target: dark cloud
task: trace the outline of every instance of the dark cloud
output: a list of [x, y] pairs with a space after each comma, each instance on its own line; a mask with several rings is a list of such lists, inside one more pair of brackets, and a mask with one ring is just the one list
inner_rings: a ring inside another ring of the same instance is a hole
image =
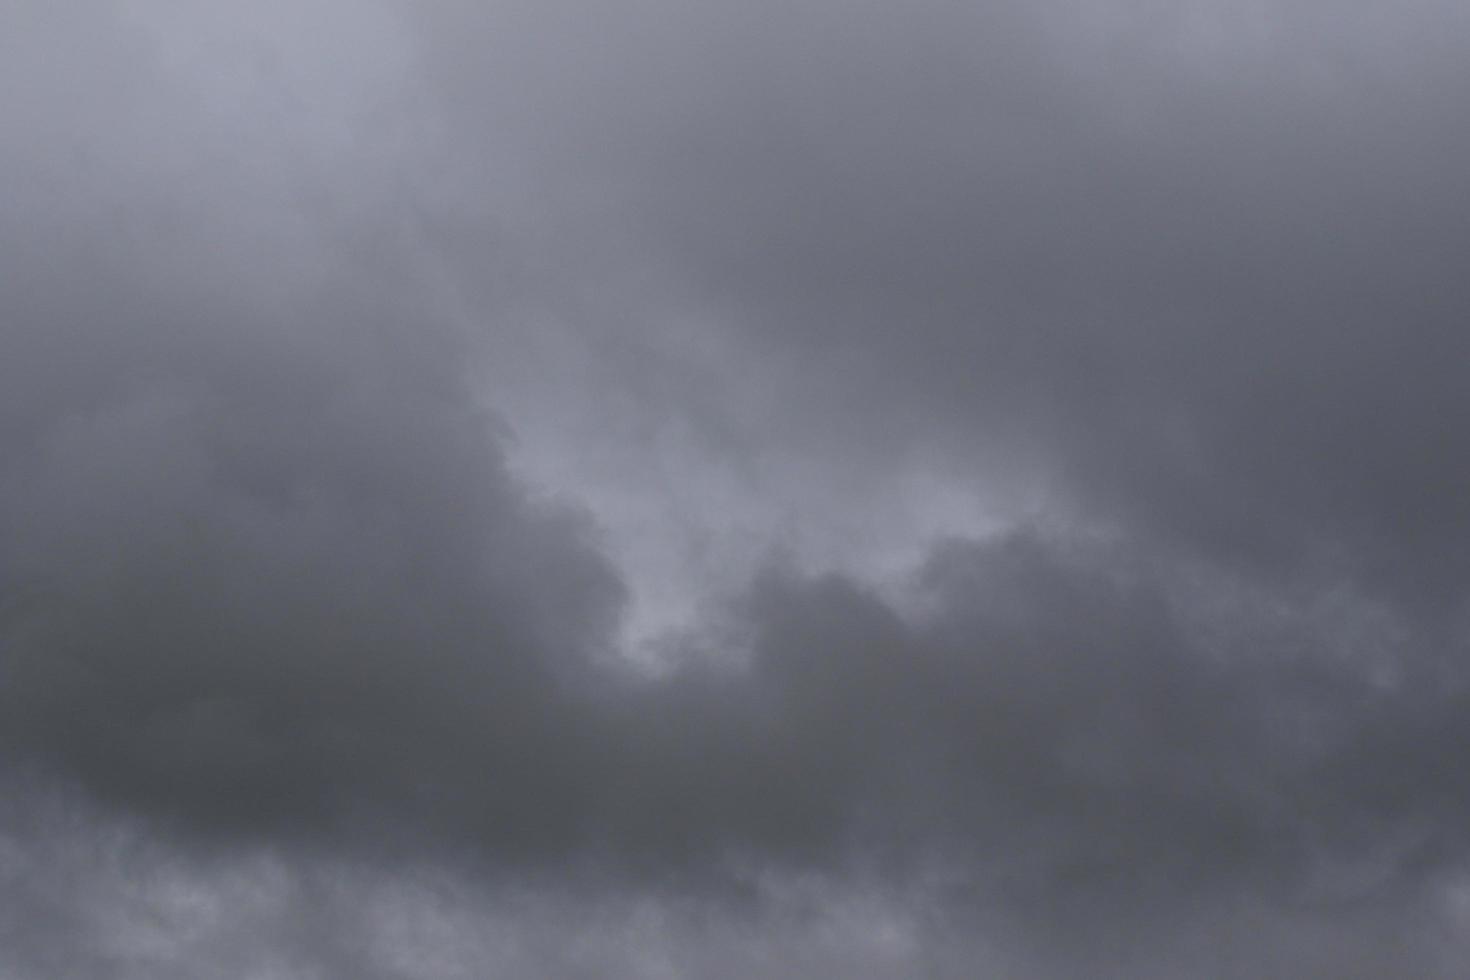
[[[21, 2], [0, 13], [0, 314], [0, 886], [0, 976], [405, 976], [975, 976], [1452, 976], [1464, 956], [1467, 784], [1455, 762], [1467, 734], [1462, 587], [1470, 512], [1462, 502], [1466, 218], [1465, 15], [1427, 0], [1384, 13], [1338, 5], [1050, 3], [988, 7], [717, 3], [344, 5], [321, 0], [236, 13], [101, 3], [88, 17]], [[689, 610], [639, 661], [623, 630], [649, 591]]]
[[[604, 655], [623, 589], [576, 512], [531, 498], [506, 471], [491, 422], [468, 387], [468, 351], [413, 270], [412, 230], [393, 219], [391, 199], [371, 208], [321, 207], [294, 236], [291, 195], [315, 189], [313, 174], [208, 172], [165, 189], [173, 159], [199, 152], [187, 145], [138, 177], [140, 201], [119, 200], [115, 211], [47, 196], [14, 202], [21, 221], [6, 230], [6, 353], [0, 376], [8, 407], [0, 450], [0, 533], [4, 533], [5, 655], [0, 729], [7, 749], [38, 758], [116, 801], [254, 834], [300, 824], [319, 828], [361, 802], [443, 796], [465, 778], [487, 824], [530, 832], [542, 821], [522, 805], [540, 780], [528, 753], [551, 757], [576, 736], [551, 717], [587, 661]], [[152, 57], [123, 61], [124, 80], [168, 104], [178, 95]], [[144, 155], [137, 135], [120, 126], [92, 138], [114, 158]], [[160, 127], [187, 138], [193, 114]]]
[[[426, 702], [417, 715], [370, 690], [368, 665], [343, 664], [354, 690], [334, 686], [313, 714], [358, 739], [351, 752], [322, 753], [307, 726], [279, 724], [270, 731], [291, 762], [254, 770], [237, 763], [244, 732], [216, 723], [140, 758], [111, 755], [135, 789], [121, 798], [146, 810], [213, 799], [195, 761], [275, 804], [275, 814], [238, 803], [228, 815], [196, 804], [185, 815], [217, 843], [185, 850], [135, 829], [96, 830], [92, 807], [73, 798], [68, 821], [7, 818], [13, 856], [28, 855], [17, 916], [56, 902], [71, 916], [81, 898], [129, 921], [74, 924], [97, 944], [96, 962], [121, 971], [136, 930], [161, 938], [135, 966], [227, 954], [247, 963], [263, 941], [286, 971], [384, 969], [386, 976], [423, 976], [429, 935], [470, 964], [520, 962], [582, 976], [584, 957], [605, 957], [610, 975], [636, 975], [662, 956], [694, 975], [725, 976], [710, 950], [800, 974], [802, 961], [830, 972], [864, 948], [874, 976], [965, 975], [978, 963], [1007, 962], [1020, 976], [1165, 975], [1219, 965], [1243, 978], [1272, 968], [1330, 977], [1358, 961], [1423, 976], [1452, 975], [1466, 796], [1448, 758], [1457, 742], [1460, 697], [1378, 680], [1376, 646], [1349, 657], [1304, 607], [1283, 611], [1270, 593], [1237, 597], [1222, 637], [1216, 610], [1180, 575], [1162, 579], [1117, 550], [1082, 551], [1023, 536], [987, 545], [955, 544], [933, 556], [904, 611], [847, 580], [771, 574], [737, 614], [745, 663], [710, 662], [631, 689], [614, 678], [591, 709], [539, 695], [535, 718], [458, 721], [459, 697], [495, 707], [462, 666], [459, 695], [400, 690]], [[337, 823], [342, 835], [282, 833], [321, 820], [319, 780], [353, 805], [437, 829], [435, 851], [459, 852], [461, 881], [420, 890], [418, 875], [443, 873], [393, 850], [402, 822]], [[149, 883], [131, 900], [107, 871], [79, 870], [80, 885], [41, 885], [43, 871], [76, 843], [37, 845], [59, 833], [126, 855], [122, 880]], [[541, 946], [541, 930], [584, 932], [566, 922], [602, 905], [655, 908], [656, 933], [618, 914], [580, 951]], [[191, 933], [169, 884], [177, 874], [222, 909]], [[402, 966], [360, 951], [374, 914], [397, 931]], [[465, 915], [507, 925], [507, 949], [478, 949]], [[285, 686], [237, 696], [246, 707], [289, 716]], [[43, 962], [85, 962], [28, 932]], [[141, 712], [114, 725], [114, 740], [154, 725]], [[105, 797], [116, 785], [73, 763], [70, 771]], [[132, 900], [162, 907], [140, 924], [121, 911]], [[581, 758], [568, 748], [580, 723], [595, 731]], [[243, 835], [261, 854], [216, 844]], [[193, 947], [167, 939], [175, 932], [201, 936]]]
[[[482, 37], [474, 18], [429, 31], [447, 88], [458, 96], [473, 155], [476, 133], [502, 133], [507, 103], [535, 106], [523, 142], [550, 174], [541, 180], [580, 239], [628, 242], [665, 280], [665, 303], [607, 316], [690, 319], [689, 310], [753, 348], [762, 397], [735, 409], [758, 453], [791, 441], [816, 456], [872, 456], [875, 470], [916, 442], [937, 442], [998, 486], [1028, 470], [1096, 519], [1119, 520], [1165, 543], [1271, 569], [1341, 565], [1406, 601], [1451, 603], [1464, 576], [1461, 441], [1466, 186], [1464, 15], [1444, 4], [1414, 3], [1385, 18], [1359, 6], [1215, 4], [1165, 11], [1143, 3], [885, 7], [877, 5], [650, 5], [614, 18], [565, 2], [511, 23], [566, 45], [566, 59], [514, 61], [537, 83], [528, 97], [457, 39]], [[586, 180], [596, 188], [597, 206], [581, 204]]]

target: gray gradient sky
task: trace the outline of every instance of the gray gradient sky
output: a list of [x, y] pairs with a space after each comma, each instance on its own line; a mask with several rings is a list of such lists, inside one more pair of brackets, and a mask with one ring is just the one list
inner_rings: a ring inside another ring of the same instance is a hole
[[670, 0], [269, 0], [256, 4], [0, 0], [0, 978], [888, 978], [1461, 977], [1470, 946], [1470, 154], [1470, 9], [1457, 2], [1048, 0], [991, 4]]

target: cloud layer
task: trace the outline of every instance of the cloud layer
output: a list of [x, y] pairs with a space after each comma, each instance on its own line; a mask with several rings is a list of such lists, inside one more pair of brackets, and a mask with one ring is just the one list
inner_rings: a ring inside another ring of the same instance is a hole
[[312, 3], [232, 11], [148, 2], [66, 10], [21, 1], [0, 18], [0, 614], [0, 905], [0, 976], [908, 976], [1453, 976], [1466, 946], [1465, 616], [1466, 294], [1467, 15], [1427, 0], [1385, 11], [1325, 4], [1062, 2], [992, 7], [693, 3]]

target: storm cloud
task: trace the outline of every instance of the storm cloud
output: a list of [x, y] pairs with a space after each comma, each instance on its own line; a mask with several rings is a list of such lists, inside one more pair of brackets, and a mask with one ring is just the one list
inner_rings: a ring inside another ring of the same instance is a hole
[[1082, 3], [503, 3], [46, 4], [18, 0], [0, 15], [0, 977], [816, 977], [1455, 976], [1467, 949], [1466, 609], [1470, 175], [1470, 16], [1456, 4]]

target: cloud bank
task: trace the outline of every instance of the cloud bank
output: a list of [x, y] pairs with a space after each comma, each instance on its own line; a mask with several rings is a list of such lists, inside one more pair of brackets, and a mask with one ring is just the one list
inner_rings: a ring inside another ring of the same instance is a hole
[[1454, 5], [1084, 4], [664, 4], [264, 4], [241, 11], [143, 1], [62, 9], [21, 0], [0, 18], [0, 781], [0, 977], [670, 976], [1452, 977], [1466, 950], [1465, 605], [1466, 312], [1467, 16]]

